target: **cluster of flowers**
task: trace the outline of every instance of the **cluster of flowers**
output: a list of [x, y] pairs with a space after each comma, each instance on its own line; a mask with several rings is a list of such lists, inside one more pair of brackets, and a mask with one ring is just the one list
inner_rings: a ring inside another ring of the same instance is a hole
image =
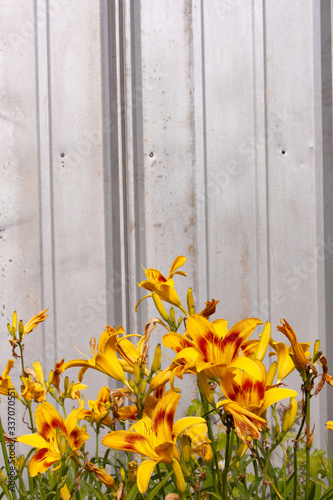
[[[297, 410], [296, 392], [280, 383], [296, 368], [302, 377], [304, 395], [303, 408], [314, 379], [319, 378], [313, 394], [318, 394], [326, 381], [333, 386], [332, 379], [327, 372], [327, 363], [316, 342], [311, 356], [309, 343], [299, 343], [291, 326], [283, 319], [277, 329], [288, 338], [288, 344], [274, 341], [271, 335], [271, 324], [267, 322], [257, 339], [250, 339], [251, 335], [263, 321], [256, 318], [244, 319], [229, 329], [226, 319], [209, 320], [215, 312], [218, 301], [212, 299], [201, 312], [196, 312], [191, 288], [187, 294], [187, 309], [181, 302], [175, 288], [173, 279], [175, 275], [187, 276], [180, 269], [187, 259], [180, 255], [173, 263], [167, 278], [154, 268], [145, 270], [147, 279], [138, 285], [151, 292], [143, 298], [152, 297], [161, 318], [148, 321], [143, 336], [127, 335], [122, 327], [115, 328], [107, 326], [98, 341], [90, 339], [91, 358], [57, 362], [46, 381], [40, 362], [34, 361], [32, 369], [23, 365], [23, 344], [28, 334], [46, 318], [47, 309], [36, 315], [24, 326], [14, 312], [12, 325], [8, 325], [14, 358], [22, 357], [21, 390], [16, 390], [9, 375], [15, 361], [10, 358], [0, 380], [0, 395], [14, 395], [24, 405], [30, 416], [30, 433], [17, 437], [5, 436], [6, 440], [27, 444], [37, 449], [29, 461], [29, 476], [34, 477], [53, 467], [54, 472], [71, 459], [79, 468], [92, 474], [103, 483], [115, 498], [125, 498], [125, 486], [114, 479], [98, 462], [98, 450], [95, 461], [88, 461], [83, 445], [88, 440], [87, 423], [96, 433], [96, 440], [103, 429], [107, 429], [101, 443], [108, 448], [136, 454], [141, 459], [141, 463], [129, 462], [127, 487], [135, 483], [141, 494], [146, 492], [155, 467], [165, 463], [181, 498], [186, 498], [186, 492], [200, 490], [200, 482], [205, 480], [204, 469], [208, 461], [216, 464], [215, 472], [219, 474], [220, 466], [216, 461], [216, 452], [209, 414], [215, 414], [228, 432], [234, 431], [239, 438], [238, 461], [268, 427], [266, 410], [280, 400], [290, 399], [283, 420], [282, 433], [286, 433], [294, 426]], [[175, 421], [175, 414], [181, 395], [175, 384], [176, 379], [195, 375], [206, 413], [204, 417], [188, 416]], [[123, 386], [112, 390], [108, 387], [101, 387], [96, 400], [88, 400], [88, 410], [81, 392], [88, 387], [82, 381], [88, 369], [97, 370], [119, 382]], [[162, 339], [164, 347], [174, 350], [174, 356], [170, 365], [161, 371], [161, 344], [157, 345], [152, 362], [148, 363], [149, 338], [157, 325], [161, 325], [166, 331]], [[67, 375], [61, 389], [61, 375], [72, 367], [80, 367], [78, 382], [70, 382]], [[60, 492], [62, 499], [69, 499], [76, 489], [64, 482]], [[220, 488], [225, 491], [230, 458], [226, 455]], [[268, 356], [277, 356], [267, 371], [263, 361], [269, 345], [272, 350]], [[65, 399], [77, 400], [76, 407], [66, 416]], [[55, 407], [46, 401], [48, 395], [63, 408], [64, 419]], [[183, 315], [176, 319], [175, 307]], [[170, 312], [165, 309], [166, 302], [171, 305]], [[308, 428], [308, 442], [313, 438]], [[130, 421], [134, 422], [129, 429], [125, 426]], [[333, 422], [329, 422], [327, 426], [333, 430]], [[182, 324], [184, 328], [183, 334], [178, 331]], [[320, 377], [316, 366], [322, 367]], [[38, 403], [33, 413], [32, 403]], [[78, 421], [85, 421], [85, 425], [78, 425]]]

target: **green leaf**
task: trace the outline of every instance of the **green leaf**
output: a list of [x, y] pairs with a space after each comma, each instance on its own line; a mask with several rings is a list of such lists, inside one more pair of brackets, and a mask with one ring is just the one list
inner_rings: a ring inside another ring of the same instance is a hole
[[95, 498], [99, 500], [104, 500], [104, 495], [102, 494], [95, 488], [90, 484], [87, 482], [81, 479], [79, 481], [80, 486], [81, 486], [94, 495], [94, 499]]
[[204, 414], [204, 409], [203, 409], [201, 401], [197, 399], [194, 399], [193, 398], [192, 403], [189, 407], [187, 413], [186, 411], [186, 416], [190, 416], [195, 415], [195, 416], [202, 417]]
[[131, 488], [129, 492], [127, 494], [125, 498], [125, 500], [134, 500], [136, 497], [138, 490], [137, 483], [134, 483]]
[[[162, 481], [155, 486], [155, 487], [149, 494], [146, 498], [146, 500], [153, 500], [159, 491], [165, 484], [171, 476], [173, 473], [173, 469], [172, 471], [171, 471], [164, 477]], [[127, 496], [125, 500], [129, 500], [127, 498]]]

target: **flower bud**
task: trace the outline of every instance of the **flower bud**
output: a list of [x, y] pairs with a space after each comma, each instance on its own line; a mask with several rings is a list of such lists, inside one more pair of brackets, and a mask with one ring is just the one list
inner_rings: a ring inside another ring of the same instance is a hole
[[142, 396], [143, 395], [144, 395], [146, 390], [147, 382], [148, 381], [144, 378], [143, 380], [142, 378], [140, 390]]
[[172, 458], [172, 466], [175, 477], [176, 482], [179, 493], [180, 493], [182, 497], [186, 490], [186, 485], [183, 474], [180, 464], [176, 458]]
[[23, 336], [24, 332], [24, 327], [23, 322], [21, 319], [19, 322], [19, 329], [18, 327], [19, 334], [19, 338], [20, 340]]
[[263, 333], [261, 335], [260, 341], [257, 350], [256, 355], [256, 359], [263, 361], [265, 355], [268, 347], [271, 335], [271, 325], [269, 321], [267, 321], [265, 325]]
[[195, 314], [195, 309], [193, 295], [192, 290], [190, 287], [187, 292], [187, 302], [189, 314], [191, 315]]
[[122, 467], [121, 466], [120, 473], [121, 477], [123, 482], [124, 482], [126, 477], [124, 468]]
[[266, 381], [266, 385], [269, 386], [273, 384], [273, 381], [276, 374], [278, 364], [277, 361], [274, 361], [270, 366], [267, 373]]
[[64, 435], [63, 434], [60, 438], [59, 443], [59, 450], [62, 456], [66, 451], [67, 445], [67, 441]]
[[136, 482], [138, 465], [136, 460], [128, 463], [128, 480], [130, 484], [134, 483]]
[[286, 412], [284, 416], [282, 428], [283, 433], [284, 432], [288, 432], [293, 426], [296, 418], [297, 412], [297, 402], [296, 398], [292, 397], [291, 399], [290, 397], [290, 407]]
[[140, 385], [141, 378], [141, 374], [139, 365], [137, 361], [136, 360], [133, 364], [134, 380], [135, 385], [138, 386]]
[[69, 378], [67, 375], [64, 380], [64, 389], [66, 393], [67, 393], [69, 385]]
[[174, 308], [172, 306], [170, 309], [170, 318], [172, 322], [173, 323], [175, 324], [176, 323], [175, 312]]
[[207, 401], [210, 404], [214, 407], [215, 407], [215, 403], [214, 396], [211, 390], [208, 382], [207, 377], [204, 371], [202, 371], [197, 374], [197, 378], [200, 389], [204, 397]]
[[166, 311], [162, 302], [160, 298], [154, 290], [152, 293], [152, 296], [156, 307], [161, 316], [164, 320], [168, 322], [169, 320], [169, 316]]
[[153, 361], [151, 367], [151, 373], [154, 373], [160, 370], [161, 366], [161, 344], [158, 344], [155, 349], [155, 351]]
[[12, 329], [14, 333], [16, 333], [17, 327], [17, 312], [15, 311], [13, 312], [12, 321]]
[[188, 436], [184, 435], [182, 435], [181, 440], [182, 452], [184, 460], [186, 465], [190, 464], [191, 460], [191, 456], [192, 450], [190, 445]]

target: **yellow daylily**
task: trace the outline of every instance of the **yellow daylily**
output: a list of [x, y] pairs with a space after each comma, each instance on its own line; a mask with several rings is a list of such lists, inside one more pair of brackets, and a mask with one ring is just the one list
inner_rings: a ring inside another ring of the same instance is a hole
[[258, 324], [263, 324], [260, 319], [252, 318], [246, 319], [241, 321], [228, 330], [226, 320], [215, 320], [212, 323], [200, 315], [192, 315], [186, 319], [186, 334], [168, 333], [163, 336], [163, 345], [172, 349], [177, 353], [172, 362], [186, 366], [186, 371], [206, 372], [207, 377], [218, 381], [223, 378], [228, 368], [234, 367], [238, 367], [251, 372], [256, 377], [261, 378], [261, 373], [253, 360], [245, 356], [240, 356], [239, 351], [242, 345], [252, 333]]
[[11, 378], [9, 374], [10, 370], [12, 369], [14, 365], [14, 361], [13, 359], [9, 359], [7, 363], [6, 367], [3, 373], [0, 377], [0, 394], [7, 396], [11, 396], [18, 397], [18, 395], [11, 381]]
[[296, 391], [285, 388], [271, 387], [266, 385], [266, 368], [260, 360], [255, 360], [256, 364], [262, 373], [262, 380], [257, 380], [250, 374], [239, 369], [235, 370], [229, 370], [220, 383], [221, 389], [226, 399], [218, 403], [217, 407], [223, 406], [224, 410], [232, 415], [234, 420], [236, 433], [245, 442], [248, 435], [255, 439], [259, 439], [262, 427], [268, 427], [266, 420], [260, 417], [266, 409], [273, 404], [283, 399], [297, 396]]
[[278, 325], [277, 329], [281, 332], [287, 337], [290, 342], [292, 350], [292, 359], [296, 369], [298, 370], [301, 375], [304, 382], [306, 382], [307, 378], [307, 367], [311, 364], [307, 358], [302, 347], [298, 341], [295, 333], [292, 328], [285, 319], [280, 319], [282, 326]]
[[33, 331], [33, 330], [39, 323], [44, 321], [48, 315], [45, 313], [49, 310], [47, 308], [34, 316], [28, 321], [24, 327], [22, 338], [27, 334], [28, 334]]
[[106, 330], [102, 334], [96, 347], [96, 339], [91, 340], [90, 343], [92, 358], [87, 360], [83, 359], [77, 359], [66, 362], [60, 366], [60, 370], [64, 371], [65, 370], [72, 367], [81, 367], [79, 375], [79, 381], [82, 381], [83, 376], [87, 369], [90, 368], [97, 370], [121, 382], [130, 389], [131, 388], [126, 378], [124, 370], [120, 361], [117, 356], [118, 332], [113, 328], [107, 326]]
[[110, 399], [110, 389], [107, 387], [102, 387], [99, 392], [96, 401], [92, 400], [89, 400], [88, 403], [90, 410], [81, 410], [78, 415], [78, 419], [85, 419], [91, 422], [94, 422], [98, 425], [103, 427], [105, 425], [112, 428], [112, 420], [110, 414], [109, 414], [111, 406]]
[[[277, 355], [278, 359], [277, 378], [277, 383], [279, 383], [291, 373], [295, 369], [295, 365], [292, 358], [293, 352], [292, 346], [288, 346], [282, 342], [275, 342], [272, 338], [270, 342], [271, 347], [275, 350], [275, 353], [270, 353], [269, 356]], [[300, 343], [299, 345], [302, 350], [304, 354], [305, 358], [310, 358], [311, 354], [308, 350], [310, 346], [310, 342], [306, 343]]]
[[212, 449], [210, 444], [211, 440], [207, 437], [208, 429], [206, 423], [199, 423], [189, 427], [185, 430], [183, 434], [187, 435], [191, 441], [191, 447], [194, 453], [199, 455], [206, 461], [211, 461], [213, 457]]
[[[160, 299], [178, 307], [186, 314], [188, 313], [183, 308], [180, 300], [174, 286], [173, 276], [177, 274], [179, 275], [186, 276], [186, 274], [182, 271], [176, 271], [185, 264], [186, 260], [185, 256], [178, 256], [174, 261], [170, 269], [169, 275], [166, 279], [160, 271], [152, 268], [145, 269], [146, 279], [137, 285], [151, 292], [156, 292], [156, 293]], [[146, 298], [153, 295], [149, 294], [142, 298], [136, 305], [135, 310], [136, 310], [140, 302]]]
[[[25, 435], [16, 438], [16, 441], [35, 447], [37, 450], [30, 460], [29, 465], [29, 473], [32, 478], [39, 473], [43, 473], [63, 457], [59, 448], [59, 442], [63, 436], [67, 445], [68, 452], [68, 456], [78, 452], [82, 445], [89, 437], [85, 430], [77, 425], [78, 414], [80, 409], [72, 411], [65, 420], [61, 416], [57, 410], [49, 402], [43, 402], [37, 406], [35, 416], [37, 433]], [[59, 433], [61, 436], [59, 441]]]
[[29, 376], [21, 377], [21, 379], [24, 387], [21, 394], [21, 397], [28, 401], [42, 402], [46, 400], [47, 389], [45, 385], [44, 376], [42, 368], [40, 363], [37, 360], [33, 365], [33, 369], [29, 368], [25, 369], [25, 373]]
[[105, 436], [102, 440], [103, 444], [113, 449], [136, 453], [143, 457], [147, 457], [149, 460], [143, 460], [139, 466], [137, 474], [137, 482], [139, 490], [142, 494], [146, 492], [151, 475], [156, 465], [161, 462], [172, 464], [175, 470], [173, 459], [179, 464], [180, 460], [180, 456], [176, 444], [177, 436], [192, 425], [201, 423], [205, 423], [204, 419], [199, 417], [186, 417], [174, 422], [174, 418], [180, 395], [170, 389], [157, 404], [153, 412], [151, 420], [148, 416], [145, 416], [131, 427], [129, 431], [114, 431]]

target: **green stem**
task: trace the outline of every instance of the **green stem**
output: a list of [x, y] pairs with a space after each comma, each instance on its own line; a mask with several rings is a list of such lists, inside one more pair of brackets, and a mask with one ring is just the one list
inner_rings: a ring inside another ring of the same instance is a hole
[[[0, 438], [2, 451], [4, 459], [7, 476], [8, 480], [11, 476], [10, 471], [10, 467], [7, 452], [6, 446], [4, 438], [4, 431], [2, 426], [1, 417], [0, 418]], [[15, 500], [17, 499], [16, 495], [15, 490], [11, 490], [12, 495], [7, 497], [9, 498], [13, 498]], [[8, 492], [9, 494], [8, 488], [4, 485]]]
[[[208, 409], [208, 404], [199, 387], [200, 396], [202, 405], [204, 410], [204, 417], [206, 421], [208, 432], [208, 436], [211, 442], [212, 451], [214, 459], [214, 464], [210, 461], [211, 475], [213, 483], [214, 492], [218, 494], [221, 490], [221, 485], [216, 448], [216, 441], [213, 432], [211, 422], [209, 417], [209, 413], [212, 413]], [[216, 479], [216, 475], [218, 482], [218, 489], [217, 491]], [[214, 471], [214, 466], [215, 464], [215, 474]]]
[[99, 467], [100, 467], [99, 458], [98, 453], [99, 455], [99, 432], [100, 432], [98, 427], [97, 426], [95, 430], [96, 438], [96, 449], [95, 454], [96, 462], [98, 466]]
[[[160, 469], [160, 465], [158, 463], [157, 466], [158, 474], [160, 482], [162, 482], [162, 477]], [[163, 488], [161, 488], [163, 496], [164, 499], [166, 495], [164, 488], [164, 483], [162, 487]]]
[[223, 500], [227, 500], [228, 496], [227, 495], [227, 489], [228, 483], [227, 478], [229, 467], [231, 457], [233, 441], [233, 431], [232, 431], [230, 426], [227, 426], [226, 431], [226, 436], [225, 457], [225, 465], [222, 478], [222, 498]]
[[[306, 495], [308, 494], [310, 486], [310, 450], [313, 444], [310, 442], [311, 438], [310, 433], [311, 435], [310, 426], [310, 391], [306, 387], [305, 398], [305, 402], [306, 424], [307, 433], [306, 446]], [[308, 375], [308, 388], [311, 384], [311, 376]]]
[[297, 459], [297, 454], [298, 442], [300, 438], [302, 430], [303, 430], [304, 424], [306, 420], [306, 414], [305, 412], [298, 432], [294, 442], [294, 485], [293, 500], [297, 500], [298, 482], [298, 478]]

